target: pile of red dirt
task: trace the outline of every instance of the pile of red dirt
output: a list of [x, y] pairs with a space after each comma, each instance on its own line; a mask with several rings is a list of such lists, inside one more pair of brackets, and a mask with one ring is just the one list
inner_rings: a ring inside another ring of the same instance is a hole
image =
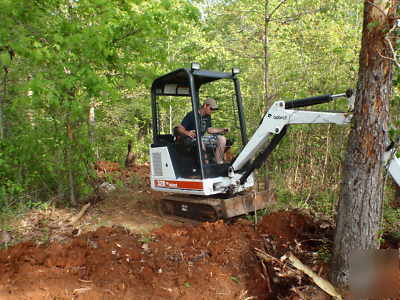
[[257, 295], [263, 299], [265, 293], [259, 264], [252, 251], [251, 243], [256, 239], [256, 235], [248, 225], [229, 226], [221, 222], [211, 224], [205, 223], [198, 226], [180, 227], [165, 226], [150, 236], [144, 236], [131, 234], [121, 227], [109, 228], [102, 227], [96, 231], [81, 235], [68, 244], [53, 243], [45, 247], [38, 247], [32, 243], [22, 243], [0, 253], [0, 299], [55, 299], [70, 299], [75, 296], [75, 299], [239, 299], [249, 295]]
[[[134, 234], [122, 227], [102, 227], [95, 231], [83, 234], [66, 243], [53, 243], [40, 247], [31, 242], [21, 243], [11, 248], [0, 251], [0, 299], [210, 299], [300, 299], [297, 293], [312, 289], [317, 290], [305, 276], [285, 277], [284, 271], [287, 266], [279, 260], [280, 256], [289, 250], [323, 276], [327, 271], [322, 260], [315, 256], [316, 251], [326, 242], [329, 246], [329, 228], [308, 216], [296, 211], [271, 213], [262, 219], [256, 230], [250, 221], [240, 220], [232, 224], [226, 224], [221, 221], [196, 225], [175, 226], [165, 225], [147, 235]], [[255, 251], [256, 247], [274, 258], [269, 262], [262, 263]]]
[[[263, 273], [262, 266], [254, 251], [255, 247], [263, 249], [266, 242], [265, 236], [275, 237], [274, 243], [278, 248], [295, 244], [293, 239], [305, 234], [309, 227], [300, 224], [309, 224], [306, 217], [296, 212], [283, 212], [272, 214], [264, 218], [257, 231], [249, 221], [242, 220], [230, 225], [221, 222], [196, 225], [176, 226], [166, 225], [148, 235], [133, 234], [121, 227], [102, 227], [96, 231], [83, 234], [66, 243], [53, 243], [46, 246], [38, 246], [30, 242], [20, 244], [0, 252], [0, 299], [7, 299], [92, 299], [256, 299], [270, 299], [271, 288]], [[274, 295], [281, 293], [274, 291]]]
[[290, 245], [297, 245], [301, 244], [305, 246], [307, 250], [311, 250], [313, 244], [317, 244], [316, 247], [320, 246], [320, 242], [329, 241], [333, 238], [333, 226], [325, 221], [313, 219], [312, 217], [299, 211], [291, 211], [284, 211], [272, 213], [264, 217], [261, 223], [258, 227], [258, 233], [265, 237], [266, 239], [271, 241], [277, 249], [274, 251], [275, 255], [282, 255], [288, 251]]
[[99, 179], [116, 179], [121, 180], [126, 183], [130, 178], [134, 177], [138, 177], [148, 179], [150, 172], [149, 165], [147, 164], [140, 165], [136, 164], [129, 167], [121, 167], [119, 163], [115, 162], [105, 161], [99, 161], [95, 163], [95, 168], [97, 175]]

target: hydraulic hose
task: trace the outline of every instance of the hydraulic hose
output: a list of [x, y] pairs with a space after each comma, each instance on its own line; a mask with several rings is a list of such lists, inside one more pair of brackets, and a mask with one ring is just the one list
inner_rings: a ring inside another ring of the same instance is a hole
[[333, 100], [333, 99], [332, 95], [327, 95], [317, 96], [299, 99], [291, 101], [285, 102], [285, 109], [289, 109], [293, 108], [310, 106], [329, 102]]

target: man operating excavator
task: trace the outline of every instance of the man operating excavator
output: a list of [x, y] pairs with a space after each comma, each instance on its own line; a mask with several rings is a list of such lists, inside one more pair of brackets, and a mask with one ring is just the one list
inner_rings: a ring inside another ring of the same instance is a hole
[[[212, 98], [208, 98], [203, 104], [198, 111], [198, 115], [200, 122], [200, 132], [203, 150], [210, 148], [214, 150], [215, 160], [217, 164], [224, 164], [224, 154], [226, 143], [226, 137], [220, 134], [229, 132], [229, 128], [218, 128], [212, 127], [211, 113], [219, 109], [216, 100]], [[177, 133], [181, 135], [184, 143], [193, 143], [196, 139], [196, 131], [194, 111], [187, 113], [181, 123], [176, 128]]]

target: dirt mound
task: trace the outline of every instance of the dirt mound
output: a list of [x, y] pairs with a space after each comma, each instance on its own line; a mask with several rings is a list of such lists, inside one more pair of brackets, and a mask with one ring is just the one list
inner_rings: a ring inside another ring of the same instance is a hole
[[265, 286], [260, 275], [260, 266], [252, 250], [252, 244], [257, 237], [250, 225], [240, 224], [229, 226], [221, 222], [211, 224], [207, 223], [196, 226], [181, 227], [165, 226], [148, 236], [132, 234], [122, 227], [108, 228], [104, 227], [76, 238], [71, 242], [66, 244], [55, 243], [39, 247], [32, 243], [22, 243], [0, 253], [0, 299], [21, 299], [27, 296], [31, 299], [69, 299], [74, 296], [79, 299], [242, 299], [249, 295], [257, 295], [258, 299], [265, 299]]
[[125, 183], [133, 178], [145, 178], [147, 182], [150, 173], [150, 169], [147, 163], [142, 165], [136, 164], [129, 167], [121, 167], [119, 163], [107, 161], [99, 161], [95, 163], [95, 168], [97, 176], [100, 181], [109, 180], [121, 180]]
[[279, 248], [278, 254], [283, 255], [290, 245], [295, 245], [296, 242], [300, 243], [305, 240], [311, 240], [315, 237], [321, 239], [321, 236], [329, 239], [332, 233], [332, 228], [324, 223], [316, 222], [311, 216], [304, 214], [299, 211], [291, 210], [293, 211], [286, 211], [274, 212], [264, 217], [258, 228], [258, 233], [273, 240]]
[[[254, 248], [265, 249], [273, 244], [273, 256], [296, 245], [294, 240], [306, 233], [300, 231], [312, 228], [312, 219], [295, 212], [280, 212], [264, 217], [256, 232], [251, 222], [244, 220], [228, 225], [221, 221], [213, 223], [181, 226], [166, 225], [147, 235], [134, 234], [121, 227], [103, 227], [95, 231], [83, 234], [66, 243], [55, 243], [39, 247], [32, 243], [22, 243], [0, 253], [0, 295], [1, 299], [21, 299], [27, 296], [31, 299], [71, 299], [143, 299], [245, 299], [251, 297], [265, 299], [288, 294], [287, 286], [293, 282], [276, 280], [271, 283], [269, 279], [274, 273], [266, 273], [254, 252]], [[265, 237], [273, 237], [272, 241]]]
[[[316, 253], [325, 246], [331, 245], [326, 228], [308, 216], [295, 211], [273, 213], [264, 217], [256, 230], [251, 222], [242, 219], [230, 225], [220, 222], [181, 226], [166, 225], [147, 234], [135, 234], [122, 227], [102, 227], [92, 232], [85, 233], [66, 243], [55, 243], [39, 246], [31, 242], [22, 243], [0, 252], [0, 299], [179, 299], [300, 299], [298, 295], [321, 295], [321, 291], [317, 288], [304, 276], [278, 259], [289, 250], [323, 277], [327, 271], [326, 264]], [[268, 253], [269, 259], [262, 264], [256, 253], [256, 248]]]

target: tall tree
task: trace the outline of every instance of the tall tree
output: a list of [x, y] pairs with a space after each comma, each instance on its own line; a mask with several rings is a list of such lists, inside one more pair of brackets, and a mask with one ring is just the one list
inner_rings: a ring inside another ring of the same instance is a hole
[[364, 18], [360, 61], [359, 76], [356, 94], [354, 117], [345, 159], [343, 165], [343, 178], [337, 217], [337, 223], [331, 278], [338, 285], [344, 287], [349, 284], [349, 263], [353, 251], [363, 249], [373, 249], [378, 247], [378, 237], [382, 212], [384, 180], [383, 174], [384, 166], [383, 156], [387, 142], [389, 102], [392, 87], [393, 37], [387, 35], [393, 31], [397, 4], [397, 0], [365, 0], [364, 5]]

